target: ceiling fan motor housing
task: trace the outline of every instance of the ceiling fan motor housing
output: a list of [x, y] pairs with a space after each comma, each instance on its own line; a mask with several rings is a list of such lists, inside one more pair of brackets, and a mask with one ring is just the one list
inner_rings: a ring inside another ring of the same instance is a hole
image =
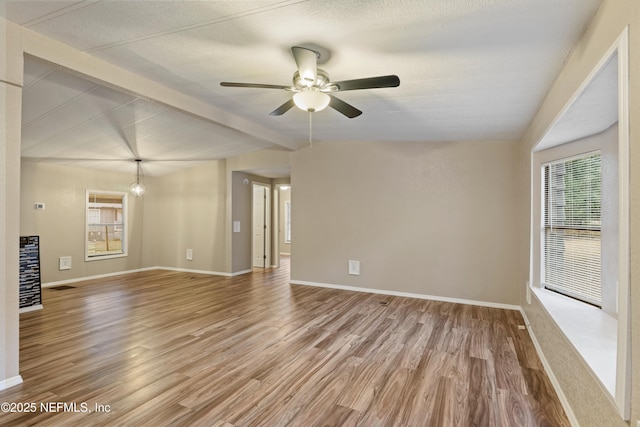
[[329, 85], [330, 80], [327, 72], [321, 69], [317, 69], [317, 76], [315, 82], [310, 85], [306, 83], [307, 81], [301, 77], [299, 71], [295, 71], [293, 75], [293, 84], [294, 90], [300, 91], [306, 88], [311, 87], [316, 87], [322, 91], [335, 91], [332, 87], [334, 85]]

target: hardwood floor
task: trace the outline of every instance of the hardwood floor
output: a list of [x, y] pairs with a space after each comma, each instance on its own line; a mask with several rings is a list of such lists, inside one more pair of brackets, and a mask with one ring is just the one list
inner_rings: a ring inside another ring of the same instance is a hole
[[111, 426], [464, 426], [566, 426], [570, 425], [538, 358], [519, 312], [515, 311], [293, 285], [289, 285], [287, 267], [230, 278], [164, 271], [152, 271], [77, 283], [67, 290], [44, 289], [44, 310], [21, 314], [21, 373], [25, 383], [0, 393], [0, 401], [30, 412], [0, 413], [0, 425]]

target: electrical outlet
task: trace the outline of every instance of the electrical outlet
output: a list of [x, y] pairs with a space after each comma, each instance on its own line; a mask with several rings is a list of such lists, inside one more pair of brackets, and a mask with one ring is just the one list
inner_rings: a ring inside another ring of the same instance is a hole
[[348, 263], [348, 274], [351, 275], [360, 275], [360, 262], [356, 260], [349, 260]]
[[189, 260], [193, 260], [193, 250], [191, 249], [187, 249], [186, 252], [186, 259]]

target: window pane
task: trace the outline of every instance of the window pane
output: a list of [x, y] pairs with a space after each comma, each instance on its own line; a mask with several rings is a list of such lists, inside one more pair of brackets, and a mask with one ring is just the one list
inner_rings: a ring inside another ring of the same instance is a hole
[[545, 166], [544, 174], [545, 178], [545, 254], [544, 279], [546, 287], [593, 304], [601, 305], [601, 167], [599, 153], [580, 158], [561, 162]]
[[110, 255], [125, 254], [125, 250], [123, 237], [124, 233], [123, 213], [124, 209], [124, 201], [126, 196], [122, 193], [113, 193], [87, 192], [87, 257], [96, 257]]

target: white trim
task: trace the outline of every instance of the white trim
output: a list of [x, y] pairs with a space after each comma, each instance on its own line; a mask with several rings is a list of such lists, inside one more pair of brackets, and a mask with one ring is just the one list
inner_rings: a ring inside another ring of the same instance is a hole
[[254, 270], [249, 269], [231, 273], [225, 272], [210, 271], [206, 270], [190, 269], [171, 267], [158, 266], [154, 269], [162, 270], [166, 270], [180, 272], [184, 272], [198, 274], [202, 274], [220, 276], [229, 277], [233, 277], [244, 274], [250, 273]]
[[419, 299], [423, 299], [454, 303], [471, 305], [520, 311], [521, 307], [517, 305], [506, 304], [482, 301], [462, 299], [437, 296], [411, 293], [378, 289], [331, 284], [296, 280], [290, 280], [290, 284], [305, 285], [342, 290], [380, 294], [392, 296], [396, 296]]
[[158, 266], [154, 268], [160, 270], [165, 270], [178, 272], [182, 272], [198, 274], [214, 275], [219, 276], [231, 277], [234, 273], [228, 273], [213, 271], [194, 269], [181, 268], [175, 267], [170, 267]]
[[22, 383], [23, 381], [22, 377], [19, 375], [13, 377], [5, 379], [0, 381], [0, 391], [2, 391], [11, 387], [13, 387]]
[[565, 412], [566, 415], [569, 420], [571, 425], [575, 427], [579, 427], [579, 423], [569, 403], [567, 398], [562, 389], [549, 363], [545, 357], [543, 352], [532, 329], [531, 329], [529, 320], [524, 310], [520, 307], [520, 311], [524, 319], [526, 328], [533, 343], [537, 353], [545, 370], [545, 372], [551, 383]]
[[88, 276], [65, 280], [60, 281], [43, 283], [41, 286], [45, 288], [85, 281], [133, 273], [140, 272], [158, 270], [166, 270], [170, 271], [183, 272], [212, 275], [228, 277], [233, 277], [244, 274], [251, 273], [253, 269], [244, 270], [231, 273], [212, 271], [171, 267], [157, 266], [150, 267], [116, 272], [98, 275]]
[[618, 202], [618, 284], [617, 288], [618, 322], [615, 401], [621, 416], [626, 420], [630, 420], [631, 414], [631, 364], [630, 303], [630, 208], [629, 203], [630, 193], [629, 189], [630, 185], [629, 122], [629, 55], [628, 26], [626, 26], [614, 45], [617, 52], [618, 62]]
[[[253, 180], [251, 190], [251, 267], [266, 268], [271, 265], [272, 259], [274, 258], [272, 248], [272, 236], [274, 228], [272, 225], [272, 202], [273, 192], [271, 184]], [[264, 187], [264, 230], [263, 234], [264, 250], [264, 258], [263, 266], [256, 266], [255, 264], [255, 214], [254, 210], [255, 206], [255, 195], [256, 187]], [[275, 226], [275, 230], [279, 229]], [[276, 240], [280, 237], [276, 236]]]
[[136, 269], [103, 274], [98, 275], [81, 277], [72, 279], [64, 280], [60, 281], [43, 283], [42, 286], [44, 288], [73, 283], [90, 280], [120, 275], [145, 271], [155, 270], [159, 267], [150, 267], [146, 268]]
[[41, 304], [36, 305], [27, 307], [20, 308], [19, 311], [20, 314], [43, 309], [43, 305]]
[[287, 252], [280, 252], [279, 255], [281, 255], [290, 256], [291, 254]]
[[251, 273], [254, 271], [251, 269], [246, 269], [248, 270], [243, 270], [231, 273], [219, 273], [222, 275], [226, 275], [232, 277], [233, 277], [245, 274]]

